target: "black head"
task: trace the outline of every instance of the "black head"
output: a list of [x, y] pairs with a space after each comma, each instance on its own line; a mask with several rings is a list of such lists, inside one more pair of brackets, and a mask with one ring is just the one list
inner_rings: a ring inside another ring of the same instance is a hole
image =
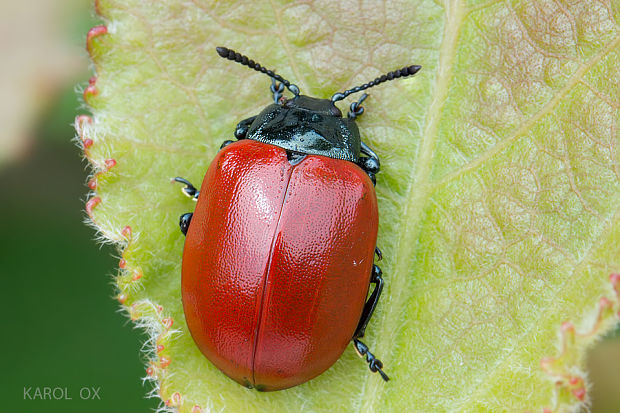
[[[272, 78], [271, 90], [274, 96], [275, 103], [266, 107], [254, 120], [247, 131], [246, 138], [276, 145], [290, 151], [306, 154], [316, 154], [351, 161], [357, 163], [360, 158], [361, 141], [355, 118], [363, 113], [363, 109], [360, 105], [367, 95], [363, 95], [359, 101], [352, 103], [347, 117], [343, 118], [342, 113], [335, 103], [351, 94], [370, 88], [386, 81], [415, 74], [420, 70], [420, 66], [413, 65], [388, 73], [360, 86], [335, 94], [328, 100], [301, 95], [298, 87], [274, 72], [265, 68], [247, 57], [230, 49], [218, 46], [216, 50], [221, 57], [234, 61], [266, 74]], [[295, 96], [290, 99], [285, 98], [282, 94], [284, 86]]]
[[336, 107], [333, 101], [329, 99], [325, 99], [315, 98], [303, 95], [297, 95], [292, 99], [281, 99], [281, 105], [286, 108], [292, 108], [314, 112], [323, 116], [342, 117], [342, 113], [338, 107]]
[[360, 137], [358, 127], [352, 119], [342, 117], [342, 113], [330, 99], [320, 99], [302, 95], [298, 95], [291, 99], [280, 98], [278, 103], [267, 106], [253, 121], [247, 133], [246, 138], [255, 140], [279, 146], [289, 151], [306, 154], [316, 154], [358, 163], [360, 152]]

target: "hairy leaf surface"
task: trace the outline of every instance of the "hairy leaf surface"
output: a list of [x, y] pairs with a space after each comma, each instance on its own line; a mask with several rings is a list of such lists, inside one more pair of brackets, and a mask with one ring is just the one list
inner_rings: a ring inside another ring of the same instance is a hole
[[[379, 2], [283, 1], [247, 2], [100, 0], [96, 5], [108, 28], [90, 32], [89, 48], [98, 78], [84, 92], [94, 118], [79, 117], [76, 126], [95, 170], [88, 212], [103, 236], [124, 246], [118, 281], [119, 299], [135, 320], [151, 332], [153, 353], [147, 372], [156, 382], [162, 399], [182, 412], [209, 411], [395, 411], [536, 411], [575, 408], [584, 398], [582, 356], [588, 345], [616, 322], [617, 303], [608, 275], [620, 271], [618, 127], [620, 50], [619, 7], [617, 0], [583, 1], [397, 1]], [[379, 243], [386, 288], [367, 334], [367, 342], [393, 380], [384, 384], [350, 348], [330, 370], [308, 383], [286, 391], [263, 393], [247, 390], [224, 376], [201, 355], [188, 333], [183, 317], [180, 289], [181, 257], [184, 239], [178, 228], [178, 217], [196, 206], [169, 179], [180, 175], [199, 185], [222, 140], [231, 139], [236, 123], [270, 104], [270, 78], [218, 57], [213, 48], [220, 45], [239, 50], [297, 84], [304, 94], [321, 97], [368, 81], [383, 73], [414, 63], [424, 66], [417, 76], [372, 88], [359, 124], [363, 140], [376, 150], [383, 162], [377, 185], [380, 213]], [[562, 349], [558, 335], [565, 320], [575, 322], [577, 335], [565, 324]]]

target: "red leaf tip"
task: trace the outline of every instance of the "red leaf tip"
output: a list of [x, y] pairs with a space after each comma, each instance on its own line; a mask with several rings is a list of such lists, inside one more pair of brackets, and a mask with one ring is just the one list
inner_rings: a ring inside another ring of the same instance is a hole
[[136, 281], [142, 278], [143, 274], [141, 270], [139, 269], [135, 271], [134, 272], [132, 277], [132, 281]]
[[78, 115], [75, 119], [75, 123], [78, 128], [80, 128], [82, 127], [84, 123], [92, 124], [92, 122], [93, 120], [91, 116], [85, 115]]
[[175, 392], [170, 399], [165, 400], [165, 405], [169, 407], [174, 406], [180, 406], [182, 402], [182, 396], [179, 392]]
[[168, 358], [164, 356], [161, 356], [160, 359], [160, 363], [159, 363], [161, 368], [166, 368], [171, 362], [172, 361]]
[[117, 165], [117, 161], [114, 159], [107, 159], [104, 161], [106, 169], [109, 170], [115, 166]]
[[168, 329], [173, 325], [174, 320], [170, 317], [166, 317], [161, 320], [162, 324]]
[[87, 33], [86, 47], [89, 53], [92, 55], [92, 42], [94, 38], [107, 34], [108, 31], [106, 26], [104, 25], [93, 26]]
[[586, 391], [585, 388], [581, 387], [580, 388], [574, 389], [573, 388], [572, 393], [578, 400], [582, 401], [584, 400], [586, 395]]
[[96, 96], [98, 94], [98, 90], [95, 85], [88, 85], [84, 90], [83, 94], [83, 98], [85, 102], [88, 102], [89, 100], [92, 96]]
[[132, 231], [131, 227], [130, 226], [126, 226], [122, 229], [121, 233], [125, 238], [129, 240], [131, 239]]
[[99, 197], [94, 197], [87, 201], [86, 206], [86, 211], [91, 218], [92, 220], [92, 214], [93, 208], [94, 208], [99, 204], [101, 203], [101, 198]]

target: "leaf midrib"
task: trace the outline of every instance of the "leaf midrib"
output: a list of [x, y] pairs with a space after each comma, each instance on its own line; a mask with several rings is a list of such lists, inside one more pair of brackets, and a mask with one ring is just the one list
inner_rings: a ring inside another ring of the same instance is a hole
[[[438, 72], [435, 81], [434, 92], [425, 119], [424, 128], [414, 168], [410, 177], [408, 186], [404, 212], [401, 216], [400, 234], [393, 260], [395, 264], [393, 274], [389, 277], [391, 297], [391, 305], [383, 313], [383, 317], [375, 322], [377, 330], [375, 347], [387, 362], [393, 359], [392, 354], [394, 336], [393, 332], [397, 331], [398, 318], [406, 293], [407, 275], [410, 271], [410, 260], [417, 246], [415, 241], [419, 235], [419, 224], [431, 193], [429, 184], [433, 155], [437, 139], [442, 110], [447, 98], [452, 78], [453, 61], [456, 53], [456, 46], [460, 32], [462, 19], [466, 15], [466, 11], [459, 0], [449, 0], [445, 5], [444, 35], [439, 52]], [[380, 411], [381, 395], [386, 389], [385, 384], [367, 374], [361, 389], [360, 411]]]

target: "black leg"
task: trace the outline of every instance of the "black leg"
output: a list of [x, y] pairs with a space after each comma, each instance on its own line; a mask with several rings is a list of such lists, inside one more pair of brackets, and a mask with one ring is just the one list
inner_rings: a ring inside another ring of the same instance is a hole
[[180, 216], [180, 218], [179, 223], [181, 231], [184, 235], [186, 235], [193, 215], [193, 213], [186, 213]]
[[376, 245], [375, 249], [375, 253], [377, 256], [378, 261], [381, 261], [382, 259], [382, 253], [380, 249]]
[[285, 88], [285, 84], [276, 82], [276, 80], [272, 78], [272, 83], [270, 87], [270, 91], [272, 92], [274, 100], [275, 103], [278, 104], [283, 95], [284, 90]]
[[366, 157], [360, 157], [358, 164], [369, 176], [373, 183], [376, 184], [376, 179], [375, 175], [380, 171], [380, 162], [378, 157], [376, 153], [367, 145], [362, 141], [360, 150], [362, 154], [367, 155]]
[[364, 109], [361, 105], [361, 103], [369, 96], [365, 93], [364, 93], [357, 102], [355, 102], [351, 103], [349, 112], [348, 113], [348, 118], [355, 120], [358, 116], [360, 116], [364, 113]]
[[366, 360], [369, 365], [369, 369], [373, 372], [378, 372], [385, 381], [389, 381], [389, 377], [382, 369], [384, 364], [372, 354], [369, 350], [366, 344], [357, 339], [353, 339], [355, 348], [358, 353], [361, 357], [365, 356]]
[[[361, 357], [365, 356], [366, 360], [369, 365], [369, 369], [373, 372], [379, 372], [381, 376], [386, 382], [390, 378], [382, 371], [383, 363], [372, 354], [364, 343], [358, 339], [364, 336], [367, 325], [371, 318], [380, 297], [383, 287], [384, 282], [382, 276], [382, 271], [377, 265], [373, 265], [372, 273], [370, 281], [371, 284], [375, 283], [375, 288], [366, 302], [359, 322], [355, 333], [353, 337], [353, 340], [356, 350]], [[379, 255], [381, 251], [377, 248], [374, 252], [379, 251]]]
[[236, 139], [240, 140], [245, 138], [249, 129], [250, 125], [253, 123], [256, 118], [256, 116], [254, 116], [243, 120], [238, 123], [236, 129], [234, 133]]
[[182, 188], [182, 192], [187, 196], [193, 199], [193, 200], [197, 200], [199, 195], [200, 191], [195, 188], [190, 182], [183, 178], [179, 177], [175, 177], [173, 181], [182, 183], [186, 185], [186, 187]]
[[371, 284], [375, 284], [375, 287], [372, 293], [366, 302], [359, 322], [353, 338], [360, 338], [364, 336], [366, 327], [371, 318], [380, 297], [383, 287], [384, 282], [382, 276], [382, 271], [377, 265], [373, 265], [372, 273], [370, 281]]
[[230, 144], [234, 142], [231, 140], [226, 140], [221, 144], [220, 149], [220, 150], [224, 148]]

